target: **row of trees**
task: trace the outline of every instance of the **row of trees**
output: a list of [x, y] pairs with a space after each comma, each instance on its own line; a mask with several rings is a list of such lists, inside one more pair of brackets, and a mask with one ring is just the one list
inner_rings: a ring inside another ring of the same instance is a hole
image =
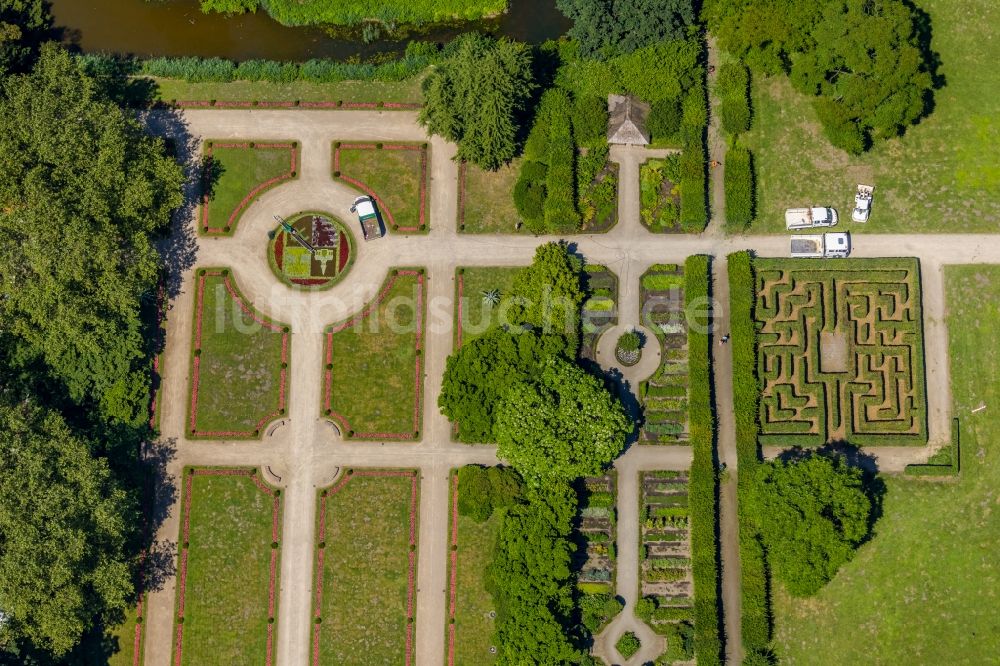
[[134, 599], [133, 581], [141, 547], [139, 444], [149, 436], [148, 409], [151, 390], [152, 319], [161, 266], [152, 238], [167, 227], [171, 212], [181, 204], [182, 171], [162, 145], [107, 97], [105, 83], [86, 75], [75, 58], [53, 43], [38, 47], [31, 38], [52, 28], [41, 1], [9, 0], [0, 4], [4, 76], [0, 89], [0, 493], [0, 610], [0, 650], [21, 663], [59, 659], [83, 664], [81, 641], [121, 621]]
[[765, 74], [788, 73], [795, 88], [816, 98], [813, 103], [828, 138], [834, 145], [854, 154], [864, 151], [876, 141], [897, 136], [930, 110], [935, 82], [936, 57], [929, 49], [929, 18], [905, 0], [777, 0], [765, 3], [749, 0], [706, 0], [704, 12], [709, 28], [724, 49], [742, 58], [752, 69]]

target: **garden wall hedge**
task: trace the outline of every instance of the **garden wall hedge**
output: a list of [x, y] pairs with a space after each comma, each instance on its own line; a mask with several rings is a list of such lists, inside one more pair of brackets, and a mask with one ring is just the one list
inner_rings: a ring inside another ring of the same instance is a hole
[[750, 76], [748, 68], [740, 62], [728, 62], [721, 65], [719, 69], [716, 87], [716, 92], [720, 100], [720, 119], [723, 130], [728, 134], [733, 135], [748, 131], [751, 125], [750, 92]]
[[728, 273], [730, 292], [730, 345], [733, 359], [734, 409], [738, 466], [738, 511], [740, 543], [742, 607], [742, 635], [743, 645], [748, 654], [766, 651], [771, 638], [772, 626], [768, 573], [763, 545], [754, 527], [745, 500], [755, 481], [760, 460], [757, 407], [760, 389], [756, 375], [756, 329], [754, 314], [756, 283], [752, 257], [747, 250], [728, 255]]
[[547, 151], [546, 197], [543, 205], [545, 224], [549, 231], [565, 231], [578, 229], [580, 218], [576, 209], [575, 182], [575, 162], [576, 146], [573, 139], [570, 123], [571, 113], [571, 104], [568, 94], [563, 91], [552, 91], [549, 121], [549, 137]]
[[[694, 600], [695, 649], [699, 665], [721, 664], [721, 616], [718, 601], [719, 578], [717, 529], [718, 503], [717, 468], [714, 441], [715, 418], [711, 397], [711, 372], [710, 341], [705, 322], [693, 322], [688, 332], [689, 368], [689, 406], [690, 440], [693, 451], [688, 490], [691, 527], [691, 558], [695, 591]], [[709, 296], [709, 257], [702, 255], [688, 257], [685, 264], [685, 299], [689, 309], [706, 301]]]
[[754, 218], [754, 179], [752, 155], [749, 149], [741, 145], [737, 144], [729, 148], [724, 166], [724, 177], [726, 224], [732, 231], [741, 231], [750, 225]]

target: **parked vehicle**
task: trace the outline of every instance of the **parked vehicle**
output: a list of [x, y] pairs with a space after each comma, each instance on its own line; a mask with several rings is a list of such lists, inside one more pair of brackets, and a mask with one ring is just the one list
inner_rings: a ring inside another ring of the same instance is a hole
[[852, 214], [852, 220], [856, 222], [863, 223], [868, 221], [870, 215], [874, 186], [858, 184], [857, 191], [855, 197], [855, 205]]
[[835, 226], [838, 222], [838, 214], [836, 209], [828, 207], [812, 207], [810, 208], [795, 208], [787, 209], [785, 213], [786, 224], [786, 228], [790, 230], [799, 229]]
[[367, 196], [359, 196], [355, 200], [350, 210], [358, 215], [364, 239], [367, 241], [380, 238], [384, 235], [384, 228], [377, 210], [375, 203], [371, 197]]
[[841, 258], [849, 256], [851, 250], [850, 237], [849, 233], [826, 233], [823, 234], [795, 235], [791, 236], [790, 248], [792, 257], [803, 258]]

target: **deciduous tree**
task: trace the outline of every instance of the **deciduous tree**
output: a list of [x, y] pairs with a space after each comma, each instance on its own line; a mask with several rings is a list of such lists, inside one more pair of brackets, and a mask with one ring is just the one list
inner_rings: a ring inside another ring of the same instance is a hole
[[695, 10], [693, 0], [558, 0], [557, 7], [574, 23], [568, 34], [580, 43], [580, 54], [589, 58], [604, 58], [631, 52], [658, 41], [681, 38], [695, 21]]

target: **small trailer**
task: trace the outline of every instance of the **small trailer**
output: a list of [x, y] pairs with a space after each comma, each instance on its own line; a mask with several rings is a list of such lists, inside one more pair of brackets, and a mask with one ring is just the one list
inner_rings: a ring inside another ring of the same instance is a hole
[[370, 196], [359, 196], [355, 200], [353, 205], [350, 210], [358, 215], [364, 239], [367, 241], [380, 238], [384, 235], [383, 228], [374, 202]]
[[827, 207], [821, 207], [815, 206], [808, 208], [791, 208], [786, 210], [785, 214], [786, 224], [786, 228], [790, 230], [834, 226], [838, 223], [838, 214], [835, 208]]
[[855, 197], [855, 205], [852, 214], [852, 220], [855, 222], [863, 223], [868, 221], [870, 215], [874, 186], [859, 184], [857, 190]]
[[849, 233], [826, 233], [824, 234], [792, 235], [790, 244], [791, 256], [797, 258], [841, 258], [849, 256], [851, 248]]

